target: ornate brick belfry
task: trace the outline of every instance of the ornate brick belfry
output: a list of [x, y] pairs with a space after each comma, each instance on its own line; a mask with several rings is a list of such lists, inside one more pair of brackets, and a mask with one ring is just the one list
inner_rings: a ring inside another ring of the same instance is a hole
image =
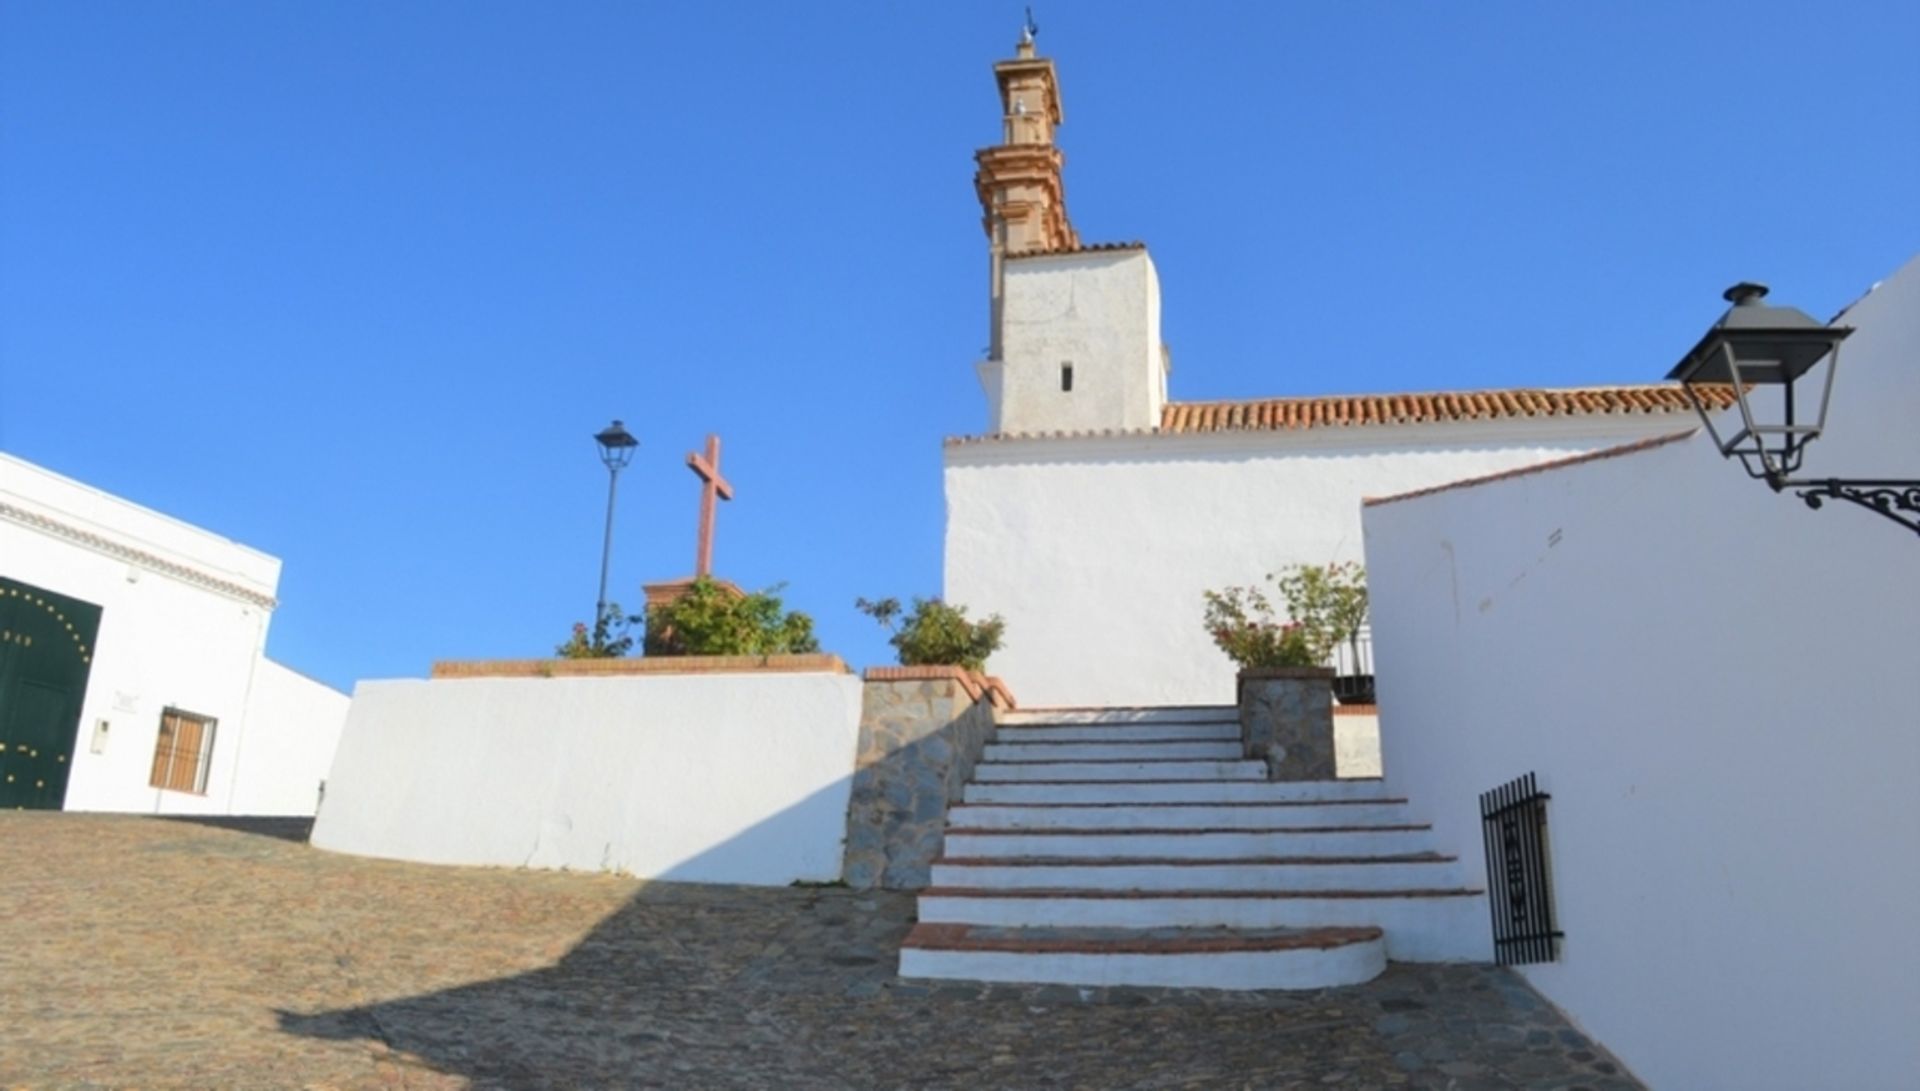
[[1012, 254], [1076, 247], [1079, 240], [1067, 217], [1062, 176], [1064, 155], [1053, 143], [1054, 128], [1064, 120], [1053, 61], [1035, 55], [1034, 27], [1029, 23], [1023, 30], [1014, 58], [994, 65], [1005, 119], [1002, 144], [977, 151], [976, 191], [983, 210], [983, 226], [989, 239], [991, 270], [991, 325], [989, 359], [1000, 360], [1005, 256]]

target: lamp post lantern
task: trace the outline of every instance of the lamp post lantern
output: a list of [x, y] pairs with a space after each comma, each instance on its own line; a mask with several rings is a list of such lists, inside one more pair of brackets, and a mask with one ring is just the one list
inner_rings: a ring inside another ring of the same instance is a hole
[[601, 460], [609, 472], [609, 487], [601, 569], [595, 617], [594, 640], [602, 639], [606, 631], [606, 592], [613, 526], [613, 521], [618, 472], [629, 464], [639, 443], [624, 427], [622, 422], [616, 419], [606, 428], [594, 436], [599, 448]]
[[[1668, 378], [1679, 382], [1723, 457], [1739, 459], [1749, 475], [1765, 481], [1776, 493], [1790, 489], [1811, 508], [1818, 509], [1826, 499], [1840, 499], [1872, 510], [1920, 533], [1920, 481], [1883, 479], [1798, 478], [1807, 445], [1823, 433], [1842, 342], [1854, 332], [1851, 328], [1825, 325], [1798, 309], [1764, 304], [1768, 289], [1759, 283], [1741, 282], [1723, 293], [1732, 306], [1670, 372]], [[1736, 427], [1723, 435], [1700, 388], [1731, 389], [1740, 415]], [[1825, 376], [1795, 388], [1825, 360]]]

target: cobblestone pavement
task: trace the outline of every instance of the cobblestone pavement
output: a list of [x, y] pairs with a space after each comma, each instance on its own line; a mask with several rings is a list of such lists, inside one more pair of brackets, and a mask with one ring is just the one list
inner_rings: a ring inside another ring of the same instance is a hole
[[899, 981], [892, 967], [914, 903], [904, 894], [641, 883], [609, 876], [435, 867], [343, 857], [308, 848], [286, 824], [238, 829], [159, 819], [21, 812], [0, 815], [0, 1088], [298, 1088], [607, 1087], [716, 1088], [1526, 1088], [1605, 1091], [1638, 1087], [1599, 1046], [1584, 1039], [1513, 975], [1492, 968], [1395, 966], [1368, 986], [1308, 993], [1210, 994], [1179, 990], [996, 986]]

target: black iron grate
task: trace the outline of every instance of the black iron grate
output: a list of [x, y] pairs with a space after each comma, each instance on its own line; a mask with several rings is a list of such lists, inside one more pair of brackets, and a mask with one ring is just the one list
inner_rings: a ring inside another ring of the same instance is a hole
[[1530, 773], [1481, 795], [1480, 800], [1496, 961], [1504, 965], [1556, 961], [1561, 932], [1556, 929], [1552, 906], [1549, 856], [1546, 838], [1546, 802], [1551, 796], [1538, 790], [1534, 773]]

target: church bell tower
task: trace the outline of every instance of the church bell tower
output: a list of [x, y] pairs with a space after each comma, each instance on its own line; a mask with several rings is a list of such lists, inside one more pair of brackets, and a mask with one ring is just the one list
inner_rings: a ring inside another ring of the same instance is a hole
[[1062, 176], [1064, 155], [1053, 143], [1054, 128], [1064, 120], [1053, 61], [1036, 55], [1034, 40], [1035, 28], [1030, 21], [1024, 28], [1014, 57], [994, 65], [1003, 109], [1002, 143], [976, 152], [975, 189], [983, 211], [982, 223], [989, 240], [991, 287], [990, 360], [1002, 359], [1005, 258], [1012, 254], [1074, 248], [1079, 240], [1067, 217]]
[[1006, 435], [1150, 430], [1158, 426], [1165, 399], [1167, 362], [1160, 339], [1158, 277], [1142, 243], [1083, 245], [1067, 214], [1062, 176], [1064, 156], [1053, 140], [1063, 116], [1054, 62], [1035, 53], [1033, 26], [1029, 20], [1012, 58], [994, 64], [1004, 120], [1000, 144], [977, 151], [975, 181], [990, 258], [990, 333], [987, 357], [975, 365], [988, 403], [988, 432]]

